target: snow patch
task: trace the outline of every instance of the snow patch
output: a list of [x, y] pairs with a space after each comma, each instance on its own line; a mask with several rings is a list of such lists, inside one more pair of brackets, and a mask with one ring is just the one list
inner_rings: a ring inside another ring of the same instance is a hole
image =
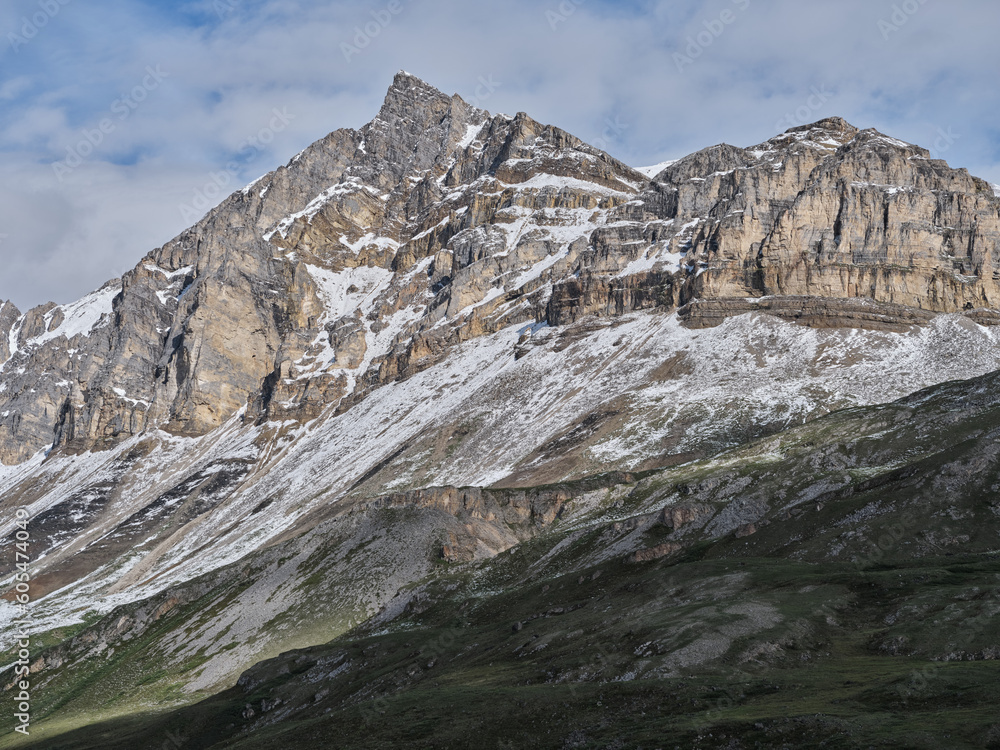
[[[242, 189], [241, 193], [244, 197], [248, 196], [255, 186], [268, 177], [271, 173], [269, 172], [259, 177]], [[261, 197], [263, 197], [264, 193], [268, 189], [264, 187], [264, 191], [261, 192]]]
[[668, 160], [654, 165], [634, 168], [636, 171], [641, 173], [651, 179], [670, 166], [676, 163], [679, 160]]
[[314, 281], [325, 304], [325, 316], [320, 323], [334, 321], [359, 309], [364, 316], [372, 309], [379, 294], [387, 289], [394, 275], [391, 270], [373, 266], [361, 266], [334, 272], [317, 266], [306, 264], [305, 268]]
[[71, 304], [54, 308], [45, 315], [47, 327], [54, 317], [56, 310], [60, 310], [64, 317], [63, 321], [55, 328], [39, 335], [29, 341], [29, 345], [39, 345], [60, 337], [71, 339], [79, 335], [88, 335], [94, 330], [108, 323], [113, 310], [113, 300], [120, 291], [117, 286], [109, 285], [96, 292], [90, 294]]
[[285, 217], [272, 229], [264, 234], [263, 238], [268, 241], [278, 232], [284, 239], [290, 227], [299, 219], [306, 219], [309, 223], [332, 199], [360, 192], [366, 192], [380, 199], [379, 191], [361, 182], [359, 178], [351, 177], [344, 181], [328, 188], [314, 198], [301, 210]]
[[603, 193], [607, 195], [629, 195], [627, 193], [590, 182], [571, 177], [554, 175], [546, 173], [538, 173], [525, 182], [505, 186], [523, 189], [557, 189], [562, 190], [567, 189]]
[[630, 263], [614, 277], [619, 278], [649, 271], [658, 265], [663, 265], [662, 271], [669, 273], [675, 273], [680, 270], [683, 255], [679, 253], [657, 252], [653, 247], [646, 253]]
[[399, 247], [399, 243], [392, 239], [378, 236], [374, 233], [367, 233], [354, 242], [350, 242], [346, 235], [342, 235], [338, 238], [344, 246], [351, 250], [356, 257], [361, 250], [371, 245], [375, 245], [383, 250], [388, 249], [394, 250]]
[[458, 148], [462, 150], [466, 149], [475, 142], [477, 134], [482, 130], [482, 125], [476, 124], [469, 124], [464, 135], [458, 144]]

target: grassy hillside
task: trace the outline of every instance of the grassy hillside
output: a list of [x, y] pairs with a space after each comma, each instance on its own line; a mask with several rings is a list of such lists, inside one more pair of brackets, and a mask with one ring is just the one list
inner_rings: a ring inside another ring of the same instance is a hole
[[[405, 529], [428, 568], [410, 565], [411, 577], [379, 614], [356, 625], [347, 620], [328, 640], [309, 629], [314, 646], [273, 638], [286, 651], [247, 670], [236, 685], [205, 697], [181, 692], [198, 665], [154, 658], [177, 633], [231, 606], [218, 593], [252, 585], [268, 566], [257, 562], [219, 574], [200, 597], [190, 598], [125, 646], [108, 641], [114, 653], [79, 658], [45, 689], [36, 729], [50, 734], [31, 745], [8, 738], [3, 746], [63, 748], [157, 748], [179, 739], [183, 748], [452, 747], [654, 748], [853, 747], [969, 748], [1000, 747], [1000, 718], [994, 708], [1000, 693], [1000, 500], [1000, 375], [925, 390], [893, 405], [843, 411], [708, 460], [642, 476], [597, 478], [557, 489], [571, 498], [552, 522], [520, 534], [521, 542], [495, 557], [453, 563], [440, 554], [448, 533], [468, 529], [472, 518], [418, 508], [419, 523], [389, 519], [385, 528]], [[328, 559], [344, 560], [360, 537], [332, 537], [298, 574], [299, 597], [334, 618], [347, 601], [341, 589], [322, 585]], [[344, 585], [366, 586], [375, 569], [362, 554]], [[410, 560], [399, 547], [404, 533], [379, 553]], [[75, 636], [106, 630], [114, 615]], [[187, 705], [163, 711], [173, 699]]]

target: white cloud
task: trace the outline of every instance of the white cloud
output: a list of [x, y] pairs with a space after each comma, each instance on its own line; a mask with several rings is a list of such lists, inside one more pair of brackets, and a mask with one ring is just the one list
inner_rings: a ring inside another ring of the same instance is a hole
[[[568, 2], [405, 0], [385, 24], [388, 2], [355, 3], [281, 0], [222, 0], [234, 9], [220, 20], [211, 0], [187, 2], [180, 10], [121, 0], [110, 15], [78, 1], [68, 3], [26, 47], [0, 52], [0, 181], [7, 197], [0, 211], [1, 298], [12, 297], [20, 305], [78, 297], [186, 227], [178, 208], [251, 136], [267, 124], [274, 107], [295, 116], [265, 152], [246, 165], [242, 177], [248, 182], [336, 127], [358, 127], [374, 116], [394, 72], [405, 68], [449, 93], [456, 92], [492, 111], [524, 111], [595, 143], [631, 164], [654, 163], [723, 141], [747, 146], [772, 136], [779, 120], [804, 108], [817, 119], [835, 114], [932, 148], [940, 130], [957, 134], [941, 157], [1000, 183], [1000, 148], [994, 128], [1000, 103], [984, 53], [992, 48], [1000, 7], [985, 0], [925, 4], [885, 39], [878, 22], [892, 16], [892, 3], [717, 0], [709, 2]], [[59, 183], [50, 167], [106, 117], [116, 126], [84, 164]], [[158, 66], [167, 77], [123, 118], [112, 108]], [[37, 5], [18, 0], [0, 10], [0, 34]], [[374, 22], [380, 29], [348, 63], [341, 45], [354, 43], [357, 29]], [[674, 53], [685, 53], [691, 38], [702, 48], [690, 65], [679, 66]], [[817, 108], [809, 104], [814, 88], [831, 93]], [[719, 26], [724, 10], [734, 18]]]

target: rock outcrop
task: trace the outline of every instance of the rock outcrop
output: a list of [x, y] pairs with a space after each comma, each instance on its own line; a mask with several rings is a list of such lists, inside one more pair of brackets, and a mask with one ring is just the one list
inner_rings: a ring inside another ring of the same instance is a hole
[[[411, 651], [435, 620], [466, 645], [448, 652], [479, 669], [496, 658], [497, 620], [520, 641], [500, 649], [518, 661], [545, 648], [573, 651], [572, 667], [561, 674], [540, 661], [526, 682], [578, 680], [582, 638], [614, 614], [623, 681], [676, 675], [680, 653], [696, 667], [724, 657], [716, 637], [746, 614], [767, 637], [763, 652], [729, 631], [743, 653], [770, 653], [775, 621], [729, 556], [779, 560], [791, 577], [772, 601], [800, 625], [806, 589], [788, 561], [848, 563], [992, 550], [996, 463], [994, 387], [1000, 365], [996, 260], [1000, 200], [988, 186], [914, 146], [830, 118], [747, 149], [716, 145], [660, 169], [637, 170], [526, 114], [492, 115], [400, 73], [376, 118], [362, 129], [335, 131], [238, 193], [124, 275], [75, 303], [19, 310], [0, 303], [0, 462], [0, 525], [11, 550], [28, 526], [32, 630], [64, 644], [32, 658], [33, 689], [65, 709], [96, 689], [122, 717], [164, 698], [218, 688], [259, 660], [274, 657], [285, 675], [303, 675], [308, 706], [352, 672], [346, 703], [355, 719], [358, 703], [454, 660]], [[360, 691], [353, 675], [370, 673], [380, 629], [398, 617], [414, 618], [387, 639], [409, 657]], [[258, 696], [236, 708], [255, 730], [299, 706], [287, 696]], [[300, 653], [366, 623], [363, 645], [310, 666]], [[704, 641], [690, 641], [694, 601], [711, 610]], [[650, 613], [668, 613], [661, 649], [646, 635]], [[15, 597], [19, 560], [0, 562], [8, 602]], [[684, 560], [710, 577], [674, 577], [666, 568]], [[537, 630], [549, 619], [577, 623], [542, 641]], [[238, 690], [256, 691], [268, 667], [246, 672]], [[881, 607], [861, 635], [892, 625]], [[12, 606], [0, 641], [17, 643]], [[464, 589], [465, 602], [444, 620], [453, 593]], [[636, 606], [615, 615], [609, 593]], [[987, 653], [987, 642], [962, 653]]]
[[748, 311], [764, 312], [815, 326], [851, 326], [897, 330], [926, 323], [936, 313], [964, 312], [979, 324], [994, 324], [1000, 304], [1000, 201], [987, 183], [934, 159], [926, 150], [833, 118], [791, 130], [751, 149], [719, 145], [681, 159], [650, 178], [557, 128], [541, 125], [526, 115], [492, 115], [404, 73], [398, 74], [376, 119], [359, 130], [337, 130], [225, 201], [190, 229], [144, 258], [133, 270], [75, 304], [41, 306], [22, 314], [6, 303], [0, 314], [0, 462], [18, 463], [51, 446], [66, 453], [106, 448], [155, 427], [180, 436], [202, 436], [237, 416], [249, 423], [312, 420], [328, 408], [345, 411], [381, 385], [407, 378], [442, 359], [460, 343], [516, 325], [564, 326], [589, 316], [617, 317], [640, 309], [679, 309], [690, 326], [707, 326]]

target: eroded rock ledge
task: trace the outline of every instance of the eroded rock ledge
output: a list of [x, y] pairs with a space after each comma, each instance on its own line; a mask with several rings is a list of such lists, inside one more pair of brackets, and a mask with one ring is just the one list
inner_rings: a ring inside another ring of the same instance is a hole
[[[686, 326], [692, 328], [704, 328], [716, 326], [732, 316], [750, 313], [766, 314], [809, 327], [824, 328], [859, 328], [869, 330], [903, 331], [913, 326], [928, 324], [937, 313], [897, 304], [875, 302], [864, 298], [842, 299], [828, 299], [804, 296], [777, 296], [756, 299], [748, 298], [738, 299], [732, 298], [695, 300], [678, 309], [678, 315]], [[961, 314], [979, 325], [1000, 325], [1000, 314], [991, 309], [965, 310]]]

